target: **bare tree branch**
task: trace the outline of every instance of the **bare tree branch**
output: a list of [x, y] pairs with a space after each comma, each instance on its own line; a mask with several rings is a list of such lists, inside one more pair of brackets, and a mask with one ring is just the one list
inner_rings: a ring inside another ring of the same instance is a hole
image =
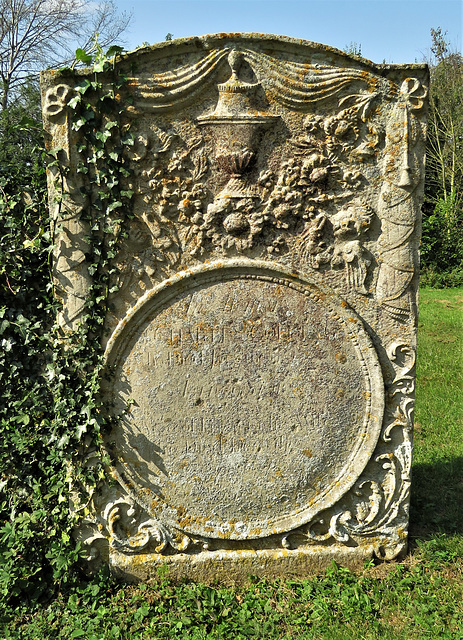
[[9, 99], [19, 86], [37, 74], [40, 69], [60, 66], [70, 63], [74, 58], [74, 52], [78, 47], [87, 48], [98, 33], [100, 46], [105, 47], [119, 39], [130, 21], [130, 16], [125, 13], [119, 15], [113, 0], [106, 0], [90, 3], [85, 0], [0, 0], [0, 88], [0, 106], [6, 108]]

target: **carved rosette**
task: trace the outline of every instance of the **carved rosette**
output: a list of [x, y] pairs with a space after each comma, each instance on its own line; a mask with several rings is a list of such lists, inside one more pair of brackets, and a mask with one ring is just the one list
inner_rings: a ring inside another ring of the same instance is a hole
[[44, 106], [44, 111], [48, 118], [55, 120], [63, 119], [66, 113], [67, 107], [69, 102], [73, 96], [74, 93], [73, 88], [66, 84], [58, 84], [47, 91], [45, 95]]

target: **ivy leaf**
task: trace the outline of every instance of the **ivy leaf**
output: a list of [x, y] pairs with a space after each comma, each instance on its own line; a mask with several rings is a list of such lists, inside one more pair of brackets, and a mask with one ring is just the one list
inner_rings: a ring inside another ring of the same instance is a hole
[[64, 434], [59, 440], [57, 444], [57, 446], [60, 450], [69, 444], [69, 436], [66, 434]]
[[109, 204], [107, 208], [107, 213], [109, 213], [118, 208], [122, 206], [122, 202], [118, 200], [119, 201], [115, 201]]
[[73, 109], [76, 109], [77, 105], [81, 102], [81, 97], [80, 95], [76, 95], [68, 102], [68, 106]]
[[101, 60], [95, 63], [93, 68], [95, 73], [103, 72], [105, 69], [107, 62], [106, 60]]
[[116, 45], [111, 45], [113, 46], [110, 46], [106, 53], [106, 57], [111, 57], [115, 55], [121, 54], [124, 50], [124, 48], [120, 46]]
[[93, 110], [91, 109], [87, 109], [83, 114], [83, 118], [87, 121], [94, 120], [95, 118], [95, 114]]
[[23, 413], [18, 417], [18, 421], [19, 421], [26, 426], [30, 423], [30, 416], [27, 414]]
[[12, 348], [15, 343], [15, 341], [9, 338], [7, 339], [3, 339], [0, 345], [5, 351], [6, 352], [11, 351]]
[[81, 424], [77, 426], [76, 431], [76, 437], [79, 442], [81, 439], [83, 434], [87, 432], [87, 425], [85, 424]]
[[85, 79], [75, 87], [75, 89], [78, 93], [82, 95], [92, 86], [92, 82], [88, 79]]
[[87, 65], [89, 65], [92, 63], [93, 59], [92, 55], [88, 54], [84, 49], [80, 48], [78, 48], [75, 53], [75, 57], [77, 61], [82, 62]]
[[[8, 320], [4, 319], [0, 325], [0, 334], [4, 333], [5, 330], [10, 326], [10, 322]], [[3, 343], [2, 344], [3, 346]]]
[[122, 138], [122, 143], [129, 146], [133, 146], [135, 142], [133, 134], [130, 132], [126, 132], [126, 133]]
[[76, 122], [74, 122], [72, 126], [73, 130], [77, 131], [85, 125], [87, 121], [83, 118], [79, 118]]
[[111, 135], [110, 131], [97, 131], [96, 134], [96, 138], [100, 140], [101, 142], [105, 143], [107, 140]]

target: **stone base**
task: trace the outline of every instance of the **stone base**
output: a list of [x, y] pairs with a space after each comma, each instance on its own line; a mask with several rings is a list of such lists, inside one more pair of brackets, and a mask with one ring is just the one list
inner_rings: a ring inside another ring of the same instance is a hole
[[163, 575], [175, 581], [185, 579], [206, 584], [218, 583], [228, 585], [246, 583], [250, 576], [270, 578], [302, 578], [322, 573], [335, 561], [338, 565], [355, 570], [361, 569], [366, 561], [374, 556], [374, 546], [358, 547], [332, 546], [313, 546], [296, 550], [280, 549], [276, 550], [204, 551], [197, 554], [178, 554], [174, 556], [167, 556], [155, 553], [130, 555], [111, 550], [109, 558], [110, 569], [114, 576], [128, 582], [146, 581]]

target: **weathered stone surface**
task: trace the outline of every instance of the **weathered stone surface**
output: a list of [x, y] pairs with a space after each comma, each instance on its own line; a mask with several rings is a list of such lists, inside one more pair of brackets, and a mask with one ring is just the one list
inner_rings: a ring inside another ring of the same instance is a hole
[[[121, 422], [115, 433], [115, 449], [124, 459], [124, 473], [133, 488], [144, 485], [149, 491], [141, 498], [147, 510], [156, 512], [161, 520], [196, 536], [237, 539], [259, 538], [295, 528], [332, 503], [355, 481], [373, 452], [380, 431], [383, 408], [383, 383], [377, 358], [359, 319], [342, 309], [340, 301], [278, 271], [270, 271], [265, 263], [257, 270], [255, 262], [238, 263], [239, 267], [206, 268], [181, 280], [181, 289], [172, 284], [159, 293], [156, 288], [114, 342], [125, 342], [116, 360]], [[134, 402], [129, 413], [123, 414], [130, 395]]]
[[[146, 577], [164, 562], [176, 576], [239, 579], [246, 575], [295, 575], [325, 567], [334, 558], [353, 566], [372, 554], [391, 559], [406, 548], [410, 478], [419, 242], [427, 84], [426, 66], [376, 65], [323, 46], [282, 37], [243, 34], [208, 36], [165, 43], [129, 54], [117, 63], [130, 77], [120, 99], [126, 101], [125, 125], [136, 138], [126, 160], [131, 172], [126, 185], [136, 192], [130, 232], [117, 258], [119, 292], [113, 294], [106, 348], [107, 368], [114, 372], [106, 391], [116, 423], [108, 442], [117, 486], [102, 487], [79, 531], [93, 562], [103, 559], [126, 578]], [[43, 75], [45, 125], [53, 145], [63, 147], [67, 197], [60, 213], [62, 228], [54, 272], [64, 300], [63, 324], [72, 328], [80, 319], [90, 280], [86, 262], [86, 227], [80, 213], [86, 205], [81, 187], [92, 188], [76, 170], [78, 153], [70, 133], [67, 103], [74, 93], [70, 76]]]

